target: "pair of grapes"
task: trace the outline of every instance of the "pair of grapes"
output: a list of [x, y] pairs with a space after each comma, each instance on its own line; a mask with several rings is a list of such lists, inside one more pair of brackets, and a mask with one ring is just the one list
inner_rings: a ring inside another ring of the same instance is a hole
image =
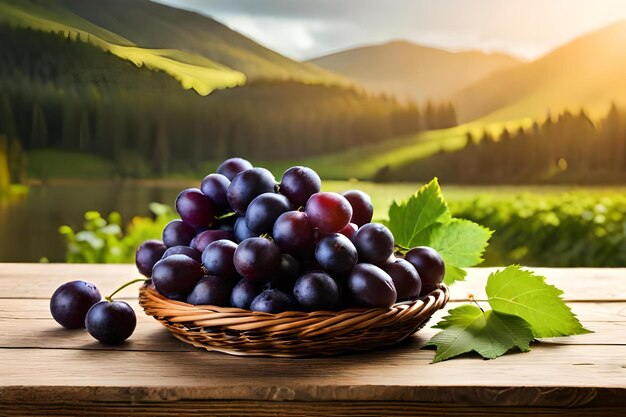
[[205, 177], [199, 189], [186, 189], [176, 199], [176, 207], [182, 219], [170, 222], [164, 229], [162, 242], [154, 240], [145, 242], [137, 249], [136, 261], [139, 271], [150, 278], [156, 290], [168, 298], [189, 303], [236, 307], [258, 311], [277, 312], [289, 309], [321, 310], [336, 309], [342, 306], [389, 307], [395, 302], [411, 299], [434, 289], [443, 280], [444, 266], [438, 254], [430, 248], [415, 248], [406, 253], [406, 259], [394, 258], [394, 238], [383, 224], [371, 223], [374, 208], [368, 195], [355, 189], [343, 194], [320, 192], [321, 180], [313, 170], [305, 167], [293, 167], [287, 170], [278, 185], [270, 172], [262, 168], [253, 168], [250, 162], [234, 157], [222, 163], [216, 172]]

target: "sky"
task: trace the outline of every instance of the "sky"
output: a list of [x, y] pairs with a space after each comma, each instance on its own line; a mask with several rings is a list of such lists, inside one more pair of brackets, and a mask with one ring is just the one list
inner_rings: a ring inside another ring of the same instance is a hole
[[162, 3], [198, 12], [212, 17], [266, 46], [292, 58], [303, 60], [358, 46], [395, 40], [404, 40], [454, 51], [471, 49], [489, 52], [503, 52], [528, 60], [532, 60], [585, 33], [626, 18], [626, 0], [346, 0], [156, 0]]

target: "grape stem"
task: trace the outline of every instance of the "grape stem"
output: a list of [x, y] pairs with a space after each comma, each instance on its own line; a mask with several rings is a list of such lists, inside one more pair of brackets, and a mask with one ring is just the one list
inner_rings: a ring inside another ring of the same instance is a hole
[[483, 314], [485, 313], [484, 309], [481, 307], [475, 299], [474, 295], [472, 294], [469, 295], [469, 300], [475, 304], [480, 309]]
[[116, 289], [115, 291], [105, 298], [107, 301], [112, 302], [112, 297], [120, 291], [129, 286], [135, 283], [140, 282], [144, 282], [148, 280], [148, 278], [137, 278], [126, 283]]

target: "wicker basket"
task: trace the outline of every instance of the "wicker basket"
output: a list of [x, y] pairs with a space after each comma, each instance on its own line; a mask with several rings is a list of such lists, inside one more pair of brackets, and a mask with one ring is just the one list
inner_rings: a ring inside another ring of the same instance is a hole
[[168, 299], [157, 292], [152, 285], [146, 284], [140, 288], [139, 303], [147, 314], [153, 316], [177, 338], [194, 346], [235, 355], [286, 357], [299, 357], [317, 355], [335, 355], [350, 351], [367, 350], [396, 343], [408, 337], [424, 326], [433, 313], [445, 306], [449, 297], [448, 289], [444, 285], [422, 298], [408, 302], [398, 303], [387, 309], [381, 308], [372, 309], [355, 308], [339, 311], [287, 312], [272, 314], [227, 307], [205, 306], [196, 306]]

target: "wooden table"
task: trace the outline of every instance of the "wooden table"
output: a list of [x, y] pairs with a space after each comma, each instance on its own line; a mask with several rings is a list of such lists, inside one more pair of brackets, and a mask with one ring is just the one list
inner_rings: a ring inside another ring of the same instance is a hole
[[[531, 353], [513, 353], [488, 362], [471, 355], [432, 365], [434, 351], [420, 349], [435, 331], [425, 328], [405, 343], [383, 350], [328, 358], [286, 359], [236, 357], [197, 349], [179, 342], [153, 319], [143, 314], [136, 302], [136, 286], [119, 293], [137, 310], [138, 328], [126, 344], [114, 348], [99, 344], [83, 330], [64, 330], [52, 320], [49, 311], [49, 297], [60, 284], [69, 280], [82, 279], [95, 283], [105, 296], [120, 284], [138, 276], [133, 265], [0, 264], [0, 415], [46, 415], [65, 414], [117, 416], [132, 415], [261, 415], [365, 416], [386, 415], [491, 415], [495, 414], [568, 415], [626, 415], [626, 269], [536, 269], [563, 290], [569, 304], [585, 325], [596, 333], [574, 337], [547, 339], [533, 345]], [[471, 269], [467, 281], [453, 285], [451, 307], [456, 306], [472, 293], [482, 300], [485, 280], [491, 269]]]

